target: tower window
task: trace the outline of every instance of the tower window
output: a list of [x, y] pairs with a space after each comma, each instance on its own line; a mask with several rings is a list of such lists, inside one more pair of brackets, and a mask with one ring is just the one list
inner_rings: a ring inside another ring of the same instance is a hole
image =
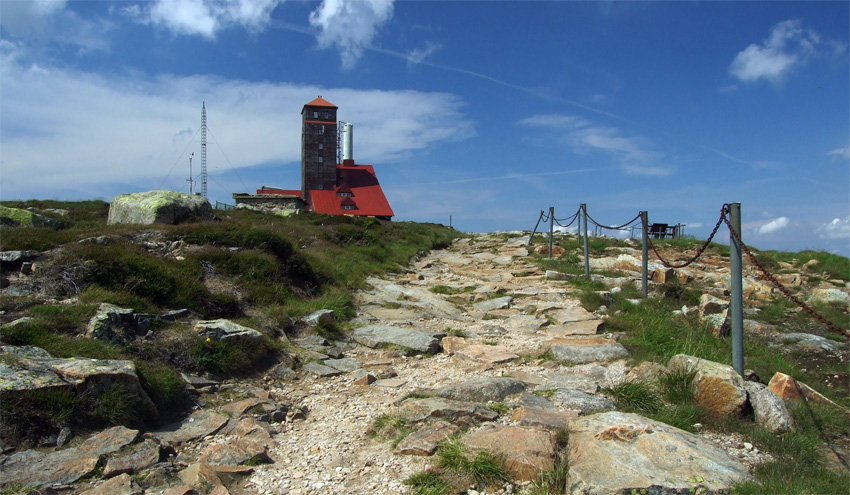
[[318, 149], [321, 150], [323, 149], [323, 143], [319, 143], [318, 145]]
[[318, 156], [318, 163], [323, 163], [323, 156]]
[[320, 135], [324, 135], [325, 133], [325, 127], [323, 124], [318, 130], [318, 134]]
[[318, 118], [319, 113], [318, 111], [314, 111], [313, 114], [313, 119]]
[[324, 113], [324, 119], [328, 120], [327, 119], [329, 118], [329, 113], [330, 112], [326, 111]]

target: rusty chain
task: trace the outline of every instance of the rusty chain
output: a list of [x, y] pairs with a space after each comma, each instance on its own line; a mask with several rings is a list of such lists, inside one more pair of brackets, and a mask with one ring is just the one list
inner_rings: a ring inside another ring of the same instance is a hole
[[581, 210], [579, 210], [569, 219], [569, 223], [565, 225], [560, 222], [565, 221], [566, 221], [566, 218], [562, 219], [558, 220], [560, 219], [555, 218], [554, 221], [557, 225], [561, 227], [566, 228], [572, 225], [578, 217], [579, 214]]
[[816, 312], [810, 307], [794, 295], [767, 270], [756, 258], [752, 252], [742, 241], [739, 234], [732, 227], [725, 215], [727, 205], [724, 205], [724, 212], [720, 218], [727, 224], [731, 234], [738, 243], [751, 262], [759, 269], [763, 276], [783, 294], [814, 318], [822, 323], [830, 329], [841, 334], [846, 338], [850, 339], [850, 330], [842, 329]]
[[603, 225], [599, 223], [594, 219], [585, 211], [587, 218], [595, 225], [601, 228], [611, 230], [620, 230], [630, 225], [636, 221], [636, 220], [640, 219], [641, 215], [639, 214], [628, 222], [622, 225], [618, 226], [609, 226]]
[[681, 264], [673, 264], [665, 260], [659, 253], [646, 232], [647, 226], [642, 221], [642, 226], [644, 230], [644, 234], [648, 240], [649, 244], [657, 258], [661, 261], [662, 265], [668, 268], [683, 268], [688, 266], [696, 261], [710, 244], [713, 238], [716, 234], [720, 226], [725, 219], [726, 210], [728, 205], [724, 204], [721, 208], [720, 217], [717, 223], [708, 238], [693, 257], [687, 261]]

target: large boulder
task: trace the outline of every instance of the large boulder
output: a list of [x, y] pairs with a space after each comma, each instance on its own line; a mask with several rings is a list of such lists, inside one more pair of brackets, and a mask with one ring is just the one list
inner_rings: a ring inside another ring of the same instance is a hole
[[209, 202], [201, 196], [163, 190], [156, 190], [116, 196], [111, 202], [108, 217], [108, 224], [142, 224], [146, 225], [155, 223], [176, 224], [192, 218], [212, 218], [212, 208]]
[[78, 446], [47, 453], [31, 450], [16, 453], [6, 458], [0, 468], [0, 487], [18, 484], [22, 486], [41, 486], [73, 483], [81, 478], [93, 475], [101, 461], [101, 457], [118, 451], [134, 442], [139, 434], [139, 430], [133, 430], [120, 426], [116, 426], [103, 431], [91, 437]]
[[671, 357], [668, 368], [671, 372], [684, 369], [697, 371], [694, 380], [696, 401], [717, 416], [732, 416], [739, 415], [743, 410], [747, 400], [747, 395], [743, 379], [731, 366], [706, 360], [682, 354]]
[[670, 494], [691, 493], [723, 493], [735, 484], [750, 479], [747, 468], [740, 462], [706, 439], [671, 426], [634, 414], [613, 411], [576, 419], [570, 422], [569, 480], [572, 494], [592, 495], [634, 493]]
[[112, 387], [118, 387], [137, 397], [139, 409], [152, 418], [157, 416], [157, 409], [142, 387], [133, 362], [128, 360], [103, 360], [83, 358], [61, 359], [52, 357], [43, 349], [30, 346], [21, 347], [11, 346], [1, 346], [0, 355], [7, 354], [15, 357], [0, 362], [0, 390], [6, 399], [40, 389], [58, 388], [70, 390], [81, 396], [96, 397]]
[[57, 227], [62, 224], [58, 221], [46, 216], [41, 215], [28, 210], [7, 207], [0, 205], [0, 224], [4, 225], [30, 227], [30, 226], [41, 227]]

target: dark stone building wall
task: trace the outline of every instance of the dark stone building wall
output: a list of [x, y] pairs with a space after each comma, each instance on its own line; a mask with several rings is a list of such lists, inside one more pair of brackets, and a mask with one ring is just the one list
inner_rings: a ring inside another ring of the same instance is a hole
[[311, 189], [333, 189], [336, 185], [337, 129], [337, 109], [329, 107], [312, 106], [306, 105], [302, 113], [302, 190], [305, 200]]

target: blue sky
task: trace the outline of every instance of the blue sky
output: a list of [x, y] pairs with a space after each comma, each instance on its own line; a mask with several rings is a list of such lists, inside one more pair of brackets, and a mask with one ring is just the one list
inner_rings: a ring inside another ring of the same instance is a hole
[[[354, 123], [354, 156], [358, 163], [373, 164], [398, 220], [439, 222], [475, 232], [532, 228], [540, 211], [554, 205], [557, 219], [571, 216], [583, 202], [594, 219], [608, 225], [624, 223], [645, 209], [653, 222], [686, 224], [685, 232], [704, 239], [716, 222], [723, 202], [741, 201], [745, 243], [761, 249], [818, 249], [850, 255], [850, 2], [713, 2], [529, 2], [326, 0], [18, 1], [0, 1], [0, 199], [109, 199], [118, 194], [161, 188], [188, 191], [189, 154], [194, 152], [193, 170], [199, 173], [201, 102], [207, 102], [209, 200], [232, 203], [232, 192], [250, 192], [261, 186], [300, 188], [300, 109], [318, 94], [340, 107], [339, 119]], [[718, 240], [729, 242], [725, 227]]]

